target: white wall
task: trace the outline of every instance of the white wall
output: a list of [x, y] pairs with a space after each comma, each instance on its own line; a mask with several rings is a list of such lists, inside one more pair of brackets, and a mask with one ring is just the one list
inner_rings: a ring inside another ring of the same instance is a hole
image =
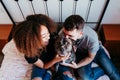
[[[119, 24], [120, 24], [120, 4], [119, 6], [120, 0], [110, 0], [110, 2], [107, 9], [102, 21], [102, 23]], [[99, 19], [99, 16], [101, 13], [104, 3], [107, 0], [93, 0], [94, 2], [93, 1], [90, 13], [88, 20], [89, 21], [93, 21], [93, 22]], [[13, 19], [17, 22], [24, 20], [24, 19], [20, 13], [20, 9], [19, 11], [17, 4], [14, 0], [3, 0], [6, 5], [7, 5], [7, 9], [9, 10], [12, 15]], [[49, 15], [54, 21], [58, 22], [59, 20], [59, 4], [58, 0], [48, 0], [48, 7]], [[64, 21], [66, 17], [67, 17], [72, 14], [73, 2], [75, 0], [64, 0], [63, 3], [63, 16], [62, 21]], [[89, 0], [79, 0], [79, 2], [77, 4], [77, 8], [76, 13], [79, 14], [85, 19], [85, 16], [87, 7], [86, 7], [88, 3]], [[25, 17], [30, 14], [33, 14], [33, 11], [31, 6], [29, 2], [27, 1], [29, 0], [19, 0], [20, 6], [22, 9], [24, 13], [24, 15]], [[12, 23], [8, 16], [7, 15], [0, 2], [0, 24], [8, 24]], [[41, 0], [34, 0], [33, 2], [35, 9], [36, 13], [42, 13], [46, 14], [45, 13], [43, 2], [38, 2]], [[40, 9], [37, 9], [38, 8]]]
[[0, 2], [0, 24], [7, 24], [12, 23], [6, 13], [1, 4]]
[[107, 9], [103, 19], [102, 23], [107, 23], [110, 24], [108, 23], [113, 24], [120, 24], [120, 4], [119, 6], [120, 0], [110, 0], [110, 2]]

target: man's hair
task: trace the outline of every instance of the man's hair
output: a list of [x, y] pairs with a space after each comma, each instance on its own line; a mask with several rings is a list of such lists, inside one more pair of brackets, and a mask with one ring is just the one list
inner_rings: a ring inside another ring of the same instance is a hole
[[84, 23], [85, 23], [83, 18], [79, 15], [72, 15], [67, 18], [66, 19], [64, 23], [63, 22], [63, 26], [66, 30], [70, 31], [74, 29], [80, 30], [83, 29], [84, 25]]
[[27, 17], [25, 21], [22, 22], [17, 24], [14, 28], [12, 34], [13, 39], [15, 42], [17, 48], [20, 52], [25, 54], [26, 56], [31, 57], [39, 56], [38, 52], [39, 52], [40, 49], [42, 51], [44, 49], [44, 45], [43, 47], [40, 33], [41, 29], [41, 25], [43, 25], [47, 27], [49, 31], [50, 32], [51, 32], [50, 29], [51, 28], [55, 26], [53, 21], [48, 17], [47, 16], [42, 14], [37, 14], [39, 15], [31, 15]]

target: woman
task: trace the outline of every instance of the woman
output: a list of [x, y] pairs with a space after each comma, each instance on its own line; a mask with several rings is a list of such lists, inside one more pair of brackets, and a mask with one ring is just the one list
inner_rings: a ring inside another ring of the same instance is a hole
[[34, 64], [32, 73], [31, 78], [33, 80], [50, 80], [51, 76], [50, 68], [56, 63], [63, 60], [68, 58], [70, 56], [68, 55], [64, 57], [61, 57], [55, 54], [54, 47], [54, 41], [51, 35], [51, 31], [53, 27], [55, 27], [54, 23], [50, 18], [45, 15], [41, 14], [36, 14], [38, 15], [31, 15], [26, 18], [26, 20], [20, 23], [14, 28], [13, 32], [13, 36], [12, 36], [17, 48], [20, 52], [25, 54], [25, 59], [26, 59], [28, 63], [33, 64]]

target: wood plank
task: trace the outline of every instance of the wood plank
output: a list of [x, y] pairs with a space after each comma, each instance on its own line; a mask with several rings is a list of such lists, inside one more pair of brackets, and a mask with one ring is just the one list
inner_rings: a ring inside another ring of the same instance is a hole
[[13, 25], [11, 24], [1, 24], [0, 27], [0, 40], [7, 40], [11, 31]]
[[7, 42], [8, 40], [9, 35], [12, 29], [12, 26], [14, 25], [10, 24], [0, 24], [0, 53], [2, 53], [2, 49]]
[[115, 25], [109, 25], [105, 24], [107, 25], [103, 25], [103, 27], [105, 38], [106, 41], [120, 41], [120, 25], [115, 24], [117, 25], [113, 24]]

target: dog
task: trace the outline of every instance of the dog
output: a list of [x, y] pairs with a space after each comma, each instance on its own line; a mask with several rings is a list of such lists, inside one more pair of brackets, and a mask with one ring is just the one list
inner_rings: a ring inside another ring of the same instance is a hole
[[73, 41], [71, 39], [67, 38], [66, 39], [63, 33], [60, 33], [55, 43], [56, 52], [61, 56], [65, 56], [70, 53], [70, 57], [66, 60], [61, 62], [64, 63], [70, 63], [74, 61], [74, 63], [76, 59], [75, 52], [73, 46]]

